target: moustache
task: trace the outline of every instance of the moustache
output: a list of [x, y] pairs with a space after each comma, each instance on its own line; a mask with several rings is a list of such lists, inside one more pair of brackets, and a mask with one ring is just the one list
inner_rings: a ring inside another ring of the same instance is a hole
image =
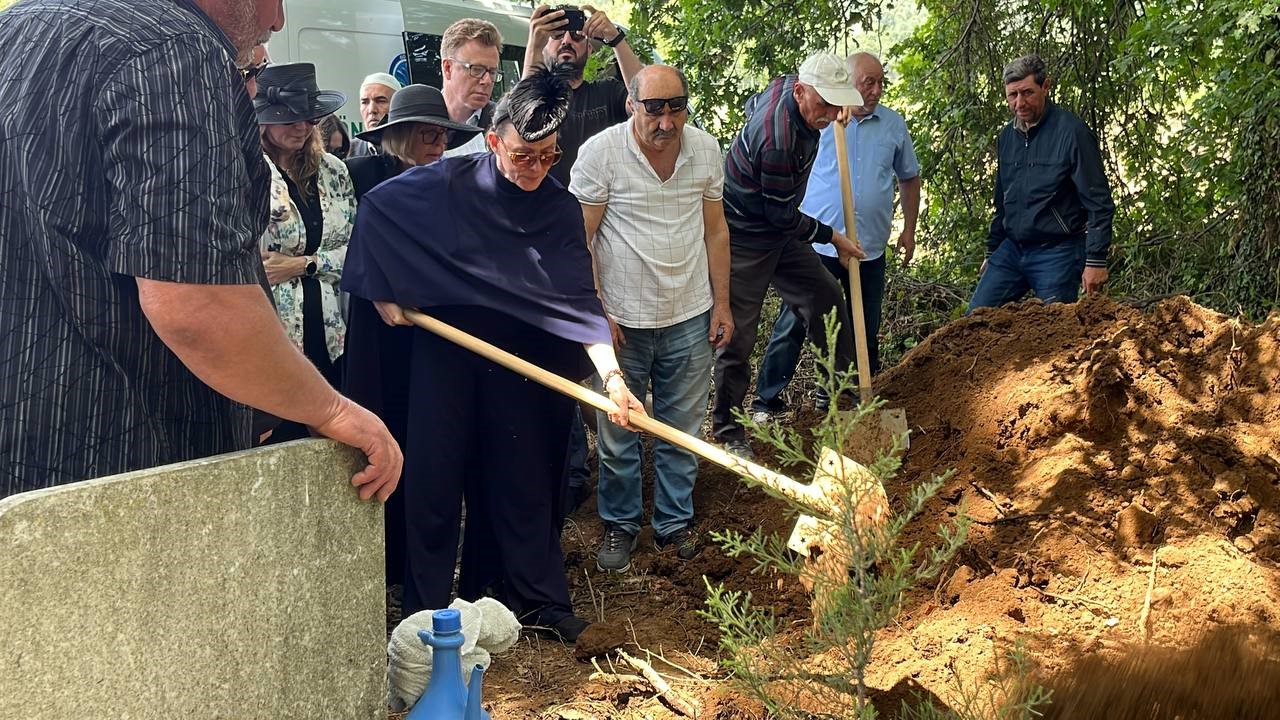
[[557, 55], [568, 51], [576, 55], [576, 50], [573, 45], [569, 44], [564, 44], [557, 50]]
[[672, 138], [676, 136], [676, 132], [674, 129], [666, 130], [658, 128], [654, 130], [652, 134], [655, 139], [661, 139]]

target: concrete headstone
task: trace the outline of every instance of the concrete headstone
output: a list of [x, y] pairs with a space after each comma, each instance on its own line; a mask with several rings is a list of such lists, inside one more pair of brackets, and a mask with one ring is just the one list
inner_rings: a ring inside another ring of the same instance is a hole
[[72, 718], [370, 719], [385, 716], [385, 609], [381, 504], [360, 502], [348, 479], [363, 461], [359, 453], [330, 441], [308, 440], [26, 493], [0, 500], [0, 720], [60, 720]]

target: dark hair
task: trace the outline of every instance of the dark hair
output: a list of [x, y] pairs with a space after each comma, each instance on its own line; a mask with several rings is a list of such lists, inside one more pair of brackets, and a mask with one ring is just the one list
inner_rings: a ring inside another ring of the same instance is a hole
[[[341, 159], [345, 159], [350, 150], [351, 140], [346, 127], [334, 114], [323, 117], [319, 125], [324, 150], [333, 154]], [[340, 134], [342, 141], [340, 147], [336, 150], [331, 150], [331, 138], [334, 133]]]
[[1046, 65], [1039, 55], [1033, 53], [1015, 59], [1004, 66], [1002, 74], [1004, 85], [1021, 80], [1034, 74], [1036, 85], [1044, 86], [1046, 78]]
[[570, 78], [575, 76], [576, 70], [571, 63], [560, 63], [549, 69], [538, 65], [529, 76], [522, 79], [498, 101], [492, 120], [492, 128], [497, 133], [503, 124], [511, 124], [522, 139], [528, 142], [536, 142], [556, 132], [567, 114], [571, 91]]

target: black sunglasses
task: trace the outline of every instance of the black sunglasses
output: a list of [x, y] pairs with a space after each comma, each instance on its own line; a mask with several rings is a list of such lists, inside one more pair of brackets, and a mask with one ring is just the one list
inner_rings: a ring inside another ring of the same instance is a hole
[[678, 113], [687, 109], [688, 101], [688, 96], [678, 96], [670, 98], [655, 98], [638, 100], [643, 106], [646, 112], [651, 115], [658, 115], [662, 114], [664, 105], [670, 108], [672, 113]]
[[551, 33], [550, 37], [556, 42], [560, 42], [565, 35], [567, 33], [574, 42], [581, 42], [586, 37], [585, 33], [578, 31], [569, 31], [559, 30]]

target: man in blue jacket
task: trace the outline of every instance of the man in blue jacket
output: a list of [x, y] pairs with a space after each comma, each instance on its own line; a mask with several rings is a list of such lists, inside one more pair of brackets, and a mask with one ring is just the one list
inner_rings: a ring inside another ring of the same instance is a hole
[[987, 253], [969, 309], [999, 306], [1019, 299], [1029, 290], [1046, 302], [1075, 302], [1082, 283], [1086, 293], [1098, 292], [1108, 278], [1107, 257], [1111, 242], [1114, 206], [1095, 135], [1077, 116], [1047, 100], [1050, 83], [1043, 60], [1035, 54], [1019, 58], [1006, 65], [1003, 74], [1008, 105], [1014, 116], [998, 137], [998, 166], [995, 188], [995, 211], [987, 241]]

